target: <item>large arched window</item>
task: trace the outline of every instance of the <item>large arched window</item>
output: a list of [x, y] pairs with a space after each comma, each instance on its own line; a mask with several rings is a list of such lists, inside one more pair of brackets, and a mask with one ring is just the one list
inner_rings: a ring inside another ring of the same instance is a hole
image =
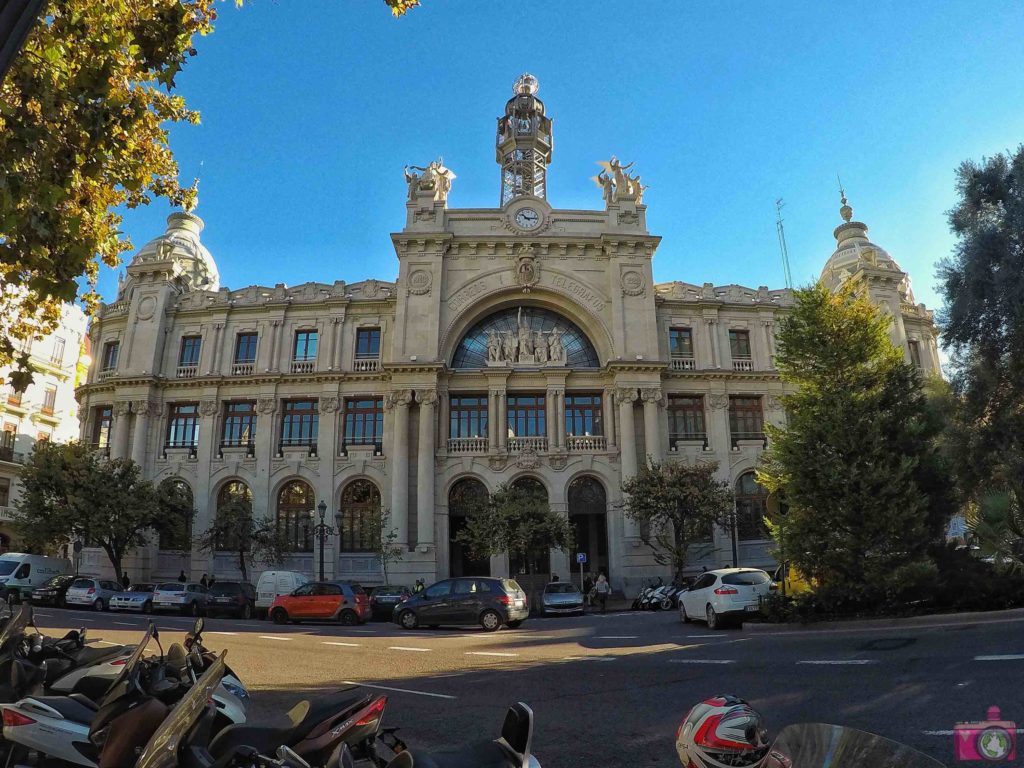
[[567, 495], [569, 519], [574, 531], [575, 543], [575, 551], [586, 554], [587, 560], [584, 570], [593, 574], [603, 573], [608, 574], [607, 515], [607, 495], [604, 487], [596, 478], [589, 476], [581, 476], [572, 480], [567, 489]]
[[[488, 366], [488, 338], [493, 330], [499, 339], [504, 335], [517, 343], [522, 334], [531, 351], [541, 340], [549, 344], [553, 335], [557, 335], [565, 352], [565, 366], [572, 368], [597, 368], [600, 364], [597, 353], [590, 341], [579, 327], [562, 316], [547, 310], [523, 307], [505, 309], [490, 315], [471, 327], [462, 338], [453, 356], [452, 367], [456, 369], [483, 368]], [[502, 350], [501, 358], [508, 360], [508, 354]], [[514, 353], [517, 358], [519, 351], [517, 345]]]
[[315, 507], [315, 498], [313, 489], [303, 480], [294, 480], [287, 483], [279, 493], [277, 503], [277, 529], [287, 543], [290, 550], [298, 552], [312, 552], [311, 516]]
[[[253, 492], [243, 481], [233, 480], [225, 484], [218, 493], [217, 502], [217, 515], [219, 516], [228, 509], [240, 507], [251, 515]], [[234, 551], [237, 547], [237, 536], [233, 536], [229, 531], [225, 531], [218, 539], [216, 548], [221, 551]]]
[[[550, 551], [546, 549], [539, 549], [529, 552], [529, 565], [519, 556], [511, 556], [510, 563], [514, 574], [529, 573], [534, 575], [550, 573]], [[547, 489], [540, 480], [532, 477], [522, 477], [512, 482], [511, 487], [516, 490], [522, 491], [546, 505], [548, 501]]]
[[194, 515], [194, 500], [192, 491], [187, 482], [180, 478], [167, 478], [158, 485], [158, 500], [165, 525], [161, 530], [159, 536], [159, 549], [167, 551], [186, 551], [191, 549], [192, 526]]
[[746, 472], [737, 480], [735, 493], [736, 509], [736, 521], [737, 539], [742, 540], [758, 540], [767, 538], [768, 534], [764, 524], [764, 518], [767, 513], [768, 491], [757, 482], [754, 472]]
[[341, 498], [341, 550], [349, 552], [375, 551], [376, 547], [371, 538], [373, 527], [373, 516], [380, 514], [380, 492], [371, 481], [363, 479], [358, 479], [351, 482], [344, 488]]
[[455, 539], [466, 526], [468, 517], [487, 504], [489, 495], [483, 483], [475, 478], [465, 478], [454, 483], [449, 492], [448, 503], [449, 543], [449, 575], [453, 577], [464, 576], [490, 576], [490, 563], [489, 558], [474, 559], [463, 544]]

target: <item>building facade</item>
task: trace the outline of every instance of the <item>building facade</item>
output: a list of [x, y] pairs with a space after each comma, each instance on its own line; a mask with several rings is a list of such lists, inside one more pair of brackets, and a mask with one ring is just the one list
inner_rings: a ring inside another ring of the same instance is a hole
[[[9, 384], [5, 384], [0, 399], [0, 539], [0, 552], [8, 551], [15, 536], [10, 524], [12, 508], [19, 498], [19, 472], [37, 440], [68, 441], [79, 437], [80, 423], [75, 388], [85, 377], [87, 333], [87, 322], [84, 312], [76, 305], [64, 305], [58, 327], [54, 332], [42, 338], [31, 340], [22, 347], [29, 355], [33, 381], [24, 392], [18, 392]], [[0, 381], [8, 381], [10, 368], [0, 369]]]
[[[380, 583], [380, 566], [366, 539], [362, 518], [377, 505], [388, 510], [405, 554], [390, 572], [400, 582], [472, 573], [515, 574], [522, 565], [501, 557], [474, 562], [454, 539], [473, 499], [507, 482], [543, 488], [553, 509], [570, 517], [591, 571], [606, 570], [615, 587], [631, 594], [648, 576], [661, 574], [635, 524], [623, 515], [621, 484], [647, 459], [717, 463], [719, 476], [736, 488], [736, 525], [715, 532], [694, 565], [771, 563], [761, 523], [767, 499], [752, 473], [765, 444], [764, 423], [782, 423], [781, 383], [773, 365], [775, 327], [792, 300], [790, 290], [678, 282], [654, 284], [651, 264], [661, 239], [648, 231], [641, 179], [613, 156], [595, 178], [597, 210], [558, 210], [546, 198], [546, 176], [552, 156], [552, 126], [531, 75], [521, 77], [497, 124], [496, 151], [501, 183], [500, 207], [454, 209], [446, 204], [455, 175], [439, 162], [407, 169], [406, 227], [391, 236], [398, 262], [398, 279], [225, 288], [200, 236], [204, 223], [190, 212], [173, 213], [166, 232], [142, 248], [129, 265], [115, 302], [104, 305], [92, 328], [94, 366], [80, 393], [83, 439], [142, 464], [153, 481], [183, 483], [195, 500], [195, 530], [205, 530], [220, 505], [238, 497], [251, 499], [255, 513], [275, 518], [294, 547], [288, 566], [312, 573], [321, 552], [312, 532], [314, 509], [323, 500], [335, 532], [324, 545], [328, 576]], [[836, 249], [822, 275], [831, 284], [858, 279], [893, 316], [893, 338], [923, 369], [938, 371], [931, 313], [914, 302], [907, 277], [885, 251], [871, 243], [844, 200]], [[235, 574], [229, 555], [176, 551], [156, 542], [133, 563], [147, 577], [174, 577], [180, 569], [226, 577]], [[546, 572], [570, 573], [569, 555], [555, 551], [535, 565]], [[104, 569], [103, 557], [86, 549], [83, 571]]]

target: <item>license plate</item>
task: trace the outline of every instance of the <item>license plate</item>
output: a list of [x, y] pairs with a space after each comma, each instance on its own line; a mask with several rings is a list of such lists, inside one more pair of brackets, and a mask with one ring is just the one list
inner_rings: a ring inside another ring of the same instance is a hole
[[745, 606], [745, 611], [749, 612], [753, 612], [758, 610], [758, 606], [754, 605], [749, 605]]
[[515, 607], [521, 608], [524, 607], [525, 603], [523, 600], [516, 600], [515, 603]]

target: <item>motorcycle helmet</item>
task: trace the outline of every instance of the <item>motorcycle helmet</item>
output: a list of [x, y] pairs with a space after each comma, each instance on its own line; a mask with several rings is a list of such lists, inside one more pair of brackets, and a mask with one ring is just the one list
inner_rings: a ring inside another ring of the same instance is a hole
[[759, 714], [743, 700], [733, 696], [717, 696], [706, 700], [694, 706], [683, 720], [677, 732], [676, 747], [683, 768], [728, 768], [757, 766], [764, 760], [769, 748], [766, 730]]

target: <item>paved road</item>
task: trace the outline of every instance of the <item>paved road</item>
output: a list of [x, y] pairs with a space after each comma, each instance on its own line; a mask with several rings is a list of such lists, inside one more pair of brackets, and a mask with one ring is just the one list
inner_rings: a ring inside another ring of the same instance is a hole
[[[680, 623], [675, 614], [629, 613], [529, 621], [519, 629], [488, 633], [474, 629], [405, 632], [392, 624], [375, 623], [353, 629], [327, 625], [278, 626], [260, 621], [208, 620], [207, 646], [229, 649], [228, 660], [254, 693], [252, 718], [284, 710], [304, 695], [356, 683], [390, 692], [386, 723], [399, 726], [409, 743], [435, 748], [497, 734], [505, 707], [517, 699], [531, 704], [538, 718], [534, 749], [544, 768], [678, 766], [673, 746], [675, 729], [692, 704], [712, 694], [732, 693], [745, 697], [764, 714], [772, 733], [795, 721], [828, 721], [875, 732], [910, 744], [952, 765], [952, 727], [958, 721], [982, 719], [989, 704], [999, 704], [1005, 718], [1024, 722], [1020, 685], [1024, 677], [1024, 620], [896, 630], [878, 629], [825, 633], [754, 634], [741, 631], [710, 632], [701, 625]], [[38, 624], [52, 629], [86, 626], [92, 636], [112, 642], [133, 642], [146, 622], [142, 617], [40, 609]], [[192, 623], [180, 617], [159, 617], [162, 636], [178, 638]]]

